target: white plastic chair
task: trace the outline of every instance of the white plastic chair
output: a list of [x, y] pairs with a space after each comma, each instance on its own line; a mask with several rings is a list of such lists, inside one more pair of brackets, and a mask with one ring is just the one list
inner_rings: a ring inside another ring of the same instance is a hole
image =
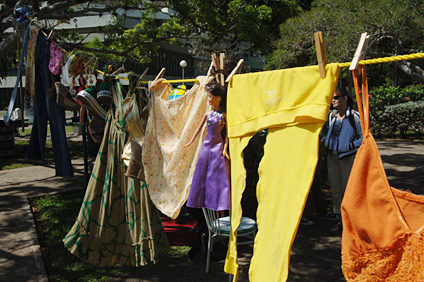
[[[210, 255], [213, 250], [213, 243], [215, 238], [219, 237], [224, 245], [228, 245], [224, 242], [223, 237], [229, 237], [231, 230], [231, 220], [230, 216], [219, 217], [219, 212], [205, 208], [202, 208], [208, 228], [209, 233], [208, 244], [207, 256], [206, 269], [206, 273], [209, 273]], [[237, 237], [244, 237], [249, 240], [238, 241], [237, 245], [253, 244], [257, 229], [257, 225], [256, 221], [250, 218], [246, 217], [242, 217], [239, 226], [237, 230]]]

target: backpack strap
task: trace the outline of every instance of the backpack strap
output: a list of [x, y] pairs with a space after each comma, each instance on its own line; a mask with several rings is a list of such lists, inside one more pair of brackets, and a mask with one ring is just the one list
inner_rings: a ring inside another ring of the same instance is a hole
[[355, 138], [359, 137], [358, 136], [357, 130], [356, 128], [354, 116], [356, 113], [352, 108], [350, 111], [350, 114], [348, 118], [351, 126], [352, 126], [355, 132]]

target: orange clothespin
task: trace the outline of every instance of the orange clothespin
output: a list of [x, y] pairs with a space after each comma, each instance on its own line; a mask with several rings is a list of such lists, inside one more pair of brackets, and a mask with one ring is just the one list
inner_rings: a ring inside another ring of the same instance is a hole
[[240, 59], [237, 64], [235, 68], [232, 71], [225, 81], [226, 83], [230, 82], [232, 78], [240, 68], [242, 65], [244, 61], [244, 59]]
[[316, 47], [317, 59], [321, 78], [325, 78], [326, 74], [325, 67], [327, 63], [327, 54], [325, 44], [323, 39], [323, 35], [321, 31], [314, 33], [314, 38]]
[[358, 68], [358, 65], [359, 61], [364, 59], [366, 54], [368, 41], [369, 41], [369, 35], [367, 35], [367, 32], [361, 34], [361, 37], [357, 48], [350, 66], [349, 69], [349, 70], [353, 70], [357, 69], [358, 73], [358, 75], [361, 75], [361, 68]]

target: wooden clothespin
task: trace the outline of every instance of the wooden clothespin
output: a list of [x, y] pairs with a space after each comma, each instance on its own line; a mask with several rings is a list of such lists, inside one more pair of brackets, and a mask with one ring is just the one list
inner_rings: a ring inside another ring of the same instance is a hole
[[211, 75], [214, 64], [213, 61], [212, 61], [208, 70], [207, 75], [209, 77]]
[[[216, 71], [218, 71], [220, 68], [220, 64], [218, 59], [216, 55], [216, 54], [213, 53], [211, 56], [212, 58], [212, 62], [214, 66]], [[217, 72], [215, 75], [215, 77], [217, 82], [220, 82], [220, 77]]]
[[369, 35], [367, 35], [367, 32], [361, 34], [361, 37], [357, 48], [350, 66], [349, 69], [353, 71], [353, 70], [358, 69], [358, 75], [361, 75], [361, 70], [358, 66], [359, 61], [364, 59], [366, 54], [368, 41], [369, 41]]
[[125, 72], [125, 71], [124, 67], [121, 67], [119, 68], [111, 74], [111, 76], [115, 76], [119, 74], [120, 73]]
[[225, 82], [229, 83], [234, 75], [235, 75], [242, 65], [244, 61], [244, 59], [240, 59], [237, 64], [235, 68], [232, 71], [225, 81]]
[[139, 78], [138, 80], [141, 81], [142, 79], [146, 74], [149, 69], [149, 67], [146, 67], [146, 68]]
[[142, 85], [142, 79], [146, 74], [149, 69], [147, 66], [146, 68], [139, 78], [138, 77], [137, 86], [136, 85], [135, 89], [147, 89], [143, 86]]
[[75, 54], [76, 49], [77, 48], [73, 49], [68, 55], [68, 58], [72, 56], [73, 56], [74, 52]]
[[[224, 71], [225, 59], [225, 53], [220, 53], [220, 68], [223, 72]], [[222, 71], [220, 74], [220, 80], [221, 86], [224, 86], [225, 85], [225, 81], [224, 74]]]
[[52, 29], [47, 37], [46, 41], [47, 40], [48, 41], [51, 37], [53, 34], [53, 30], [55, 29]]
[[327, 58], [327, 54], [325, 44], [323, 39], [323, 35], [321, 31], [314, 33], [314, 38], [316, 47], [317, 59], [321, 78], [325, 78], [326, 74], [325, 67], [328, 61]]
[[84, 65], [87, 67], [88, 67], [92, 64], [95, 63], [96, 57], [97, 56], [94, 56], [90, 58]]
[[155, 83], [161, 78], [162, 78], [163, 75], [166, 69], [164, 68], [161, 69], [161, 70], [155, 78], [149, 85], [153, 85]]

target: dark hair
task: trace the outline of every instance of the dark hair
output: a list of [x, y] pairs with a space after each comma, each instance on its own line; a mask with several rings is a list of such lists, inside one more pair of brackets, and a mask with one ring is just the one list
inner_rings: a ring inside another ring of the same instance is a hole
[[352, 109], [353, 109], [354, 103], [354, 102], [351, 96], [347, 93], [346, 89], [342, 88], [337, 88], [335, 91], [337, 94], [338, 92], [341, 97], [347, 97], [347, 106], [351, 108]]
[[220, 104], [219, 106], [221, 111], [226, 112], [226, 101], [227, 91], [227, 87], [226, 85], [222, 86], [221, 84], [217, 82], [215, 78], [212, 81], [207, 84], [206, 83], [205, 89], [212, 95], [217, 97], [221, 97]]
[[[226, 84], [225, 82], [223, 87], [215, 78], [213, 79], [207, 85], [206, 83], [205, 89], [212, 95], [217, 97], [221, 97], [220, 103], [219, 108], [220, 106], [220, 111], [226, 112], [226, 106], [227, 86], [227, 82]], [[224, 75], [224, 81], [236, 66], [237, 64], [233, 57], [231, 56], [230, 56], [226, 58], [224, 65], [224, 70], [217, 70], [214, 68], [211, 73], [213, 75], [221, 73], [225, 74]]]

